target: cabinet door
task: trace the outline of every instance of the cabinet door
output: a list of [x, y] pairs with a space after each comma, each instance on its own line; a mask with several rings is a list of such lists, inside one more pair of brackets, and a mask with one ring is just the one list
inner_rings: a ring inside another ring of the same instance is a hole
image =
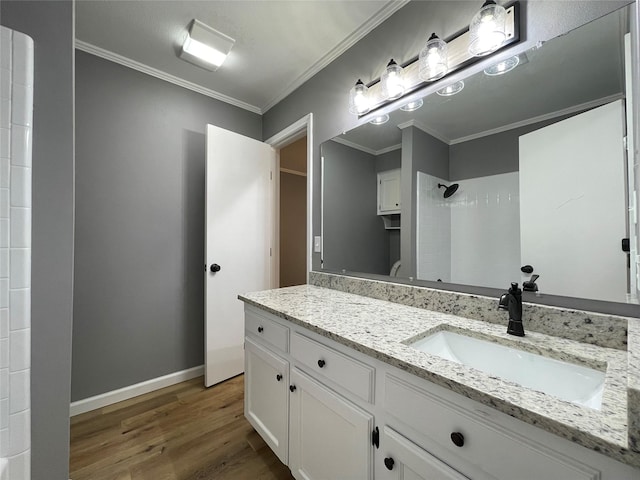
[[349, 402], [294, 367], [291, 372], [291, 389], [290, 402], [291, 406], [290, 427], [290, 470], [297, 480], [372, 479], [372, 465], [373, 447], [371, 441], [371, 434], [373, 427], [373, 416]]
[[379, 173], [378, 176], [378, 214], [383, 214], [400, 213], [400, 169]]
[[461, 474], [443, 462], [385, 425], [383, 432], [379, 457], [376, 462], [376, 479], [385, 480], [468, 480], [468, 477]]
[[288, 458], [288, 415], [289, 407], [288, 382], [289, 363], [250, 339], [245, 338], [245, 416], [251, 424], [283, 463], [287, 464]]

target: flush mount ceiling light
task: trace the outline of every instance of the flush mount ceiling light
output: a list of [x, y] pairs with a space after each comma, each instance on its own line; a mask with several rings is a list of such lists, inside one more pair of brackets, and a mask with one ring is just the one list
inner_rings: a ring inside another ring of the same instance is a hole
[[215, 71], [221, 66], [236, 41], [230, 37], [195, 19], [190, 24], [189, 32], [183, 44], [180, 54], [180, 58], [210, 71]]
[[385, 99], [390, 100], [398, 98], [403, 95], [405, 90], [403, 74], [403, 68], [396, 63], [393, 59], [391, 59], [381, 77], [382, 90], [382, 94]]
[[350, 90], [349, 97], [349, 112], [355, 115], [363, 115], [370, 110], [370, 106], [368, 96], [368, 88], [359, 78], [354, 87]]
[[447, 73], [448, 67], [447, 44], [434, 33], [433, 33], [427, 42], [424, 49], [419, 53], [419, 76], [422, 81], [434, 81], [441, 78]]
[[480, 56], [484, 56], [495, 51], [502, 46], [507, 37], [506, 30], [506, 20], [507, 14], [505, 8], [497, 4], [492, 0], [487, 0], [483, 5], [479, 12], [473, 17], [469, 27], [469, 45], [468, 50], [471, 55], [476, 57]]
[[451, 96], [456, 94], [463, 90], [464, 86], [464, 82], [462, 80], [447, 86], [437, 91], [436, 93], [441, 96]]
[[418, 99], [416, 100], [408, 103], [399, 108], [401, 109], [400, 110], [407, 112], [411, 112], [416, 110], [423, 106], [423, 101], [422, 99]]
[[385, 123], [389, 120], [389, 116], [388, 114], [384, 114], [376, 117], [368, 123], [370, 123], [374, 125], [381, 125]]
[[489, 76], [496, 76], [504, 74], [512, 70], [517, 67], [520, 63], [520, 57], [517, 55], [509, 58], [495, 64], [485, 69], [484, 68], [484, 73]]

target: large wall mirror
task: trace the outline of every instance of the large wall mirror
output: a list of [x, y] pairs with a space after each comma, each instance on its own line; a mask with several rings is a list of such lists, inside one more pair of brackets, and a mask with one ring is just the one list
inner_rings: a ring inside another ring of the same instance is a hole
[[538, 298], [546, 295], [631, 304], [637, 303], [636, 267], [625, 247], [635, 250], [638, 243], [633, 205], [635, 172], [626, 160], [625, 133], [633, 130], [631, 112], [624, 108], [630, 97], [630, 8], [626, 7], [516, 56], [510, 62], [465, 78], [457, 94], [441, 90], [422, 99], [423, 105], [415, 111], [394, 110], [383, 125], [367, 123], [322, 144], [322, 230], [323, 236], [322, 269], [361, 275], [378, 275], [435, 286], [432, 282], [504, 289], [512, 282], [536, 281]]

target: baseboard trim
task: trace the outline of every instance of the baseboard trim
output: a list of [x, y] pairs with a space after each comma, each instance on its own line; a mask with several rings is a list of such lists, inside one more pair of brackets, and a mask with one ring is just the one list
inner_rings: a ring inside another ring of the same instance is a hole
[[196, 367], [173, 373], [109, 392], [98, 395], [70, 403], [70, 416], [71, 417], [97, 409], [147, 393], [204, 375], [204, 364]]

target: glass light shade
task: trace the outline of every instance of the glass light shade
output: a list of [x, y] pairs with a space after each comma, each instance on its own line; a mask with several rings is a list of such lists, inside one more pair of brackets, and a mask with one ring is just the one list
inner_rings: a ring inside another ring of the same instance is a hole
[[408, 103], [400, 107], [400, 110], [408, 112], [411, 112], [416, 110], [423, 106], [423, 101], [422, 99], [418, 99], [416, 100]]
[[349, 92], [349, 112], [355, 115], [363, 115], [370, 110], [370, 103], [368, 93], [368, 87], [359, 79]]
[[486, 75], [493, 76], [501, 75], [506, 73], [512, 70], [518, 66], [520, 62], [520, 59], [518, 55], [516, 55], [507, 59], [497, 63], [485, 69], [484, 72]]
[[389, 115], [385, 114], [384, 114], [376, 117], [368, 123], [370, 123], [374, 125], [381, 125], [385, 123], [389, 120]]
[[443, 77], [448, 72], [448, 50], [447, 43], [442, 40], [433, 33], [422, 50], [419, 55], [419, 77], [424, 81], [433, 81]]
[[456, 94], [463, 90], [464, 86], [464, 82], [462, 80], [447, 86], [437, 91], [436, 93], [441, 96], [451, 96]]
[[493, 52], [502, 46], [506, 38], [506, 10], [501, 6], [491, 0], [487, 0], [478, 13], [473, 18], [469, 27], [469, 44], [468, 51], [473, 56], [483, 56]]
[[405, 93], [405, 88], [403, 74], [403, 68], [398, 65], [393, 59], [391, 59], [381, 77], [382, 95], [385, 100], [392, 100], [400, 97]]

